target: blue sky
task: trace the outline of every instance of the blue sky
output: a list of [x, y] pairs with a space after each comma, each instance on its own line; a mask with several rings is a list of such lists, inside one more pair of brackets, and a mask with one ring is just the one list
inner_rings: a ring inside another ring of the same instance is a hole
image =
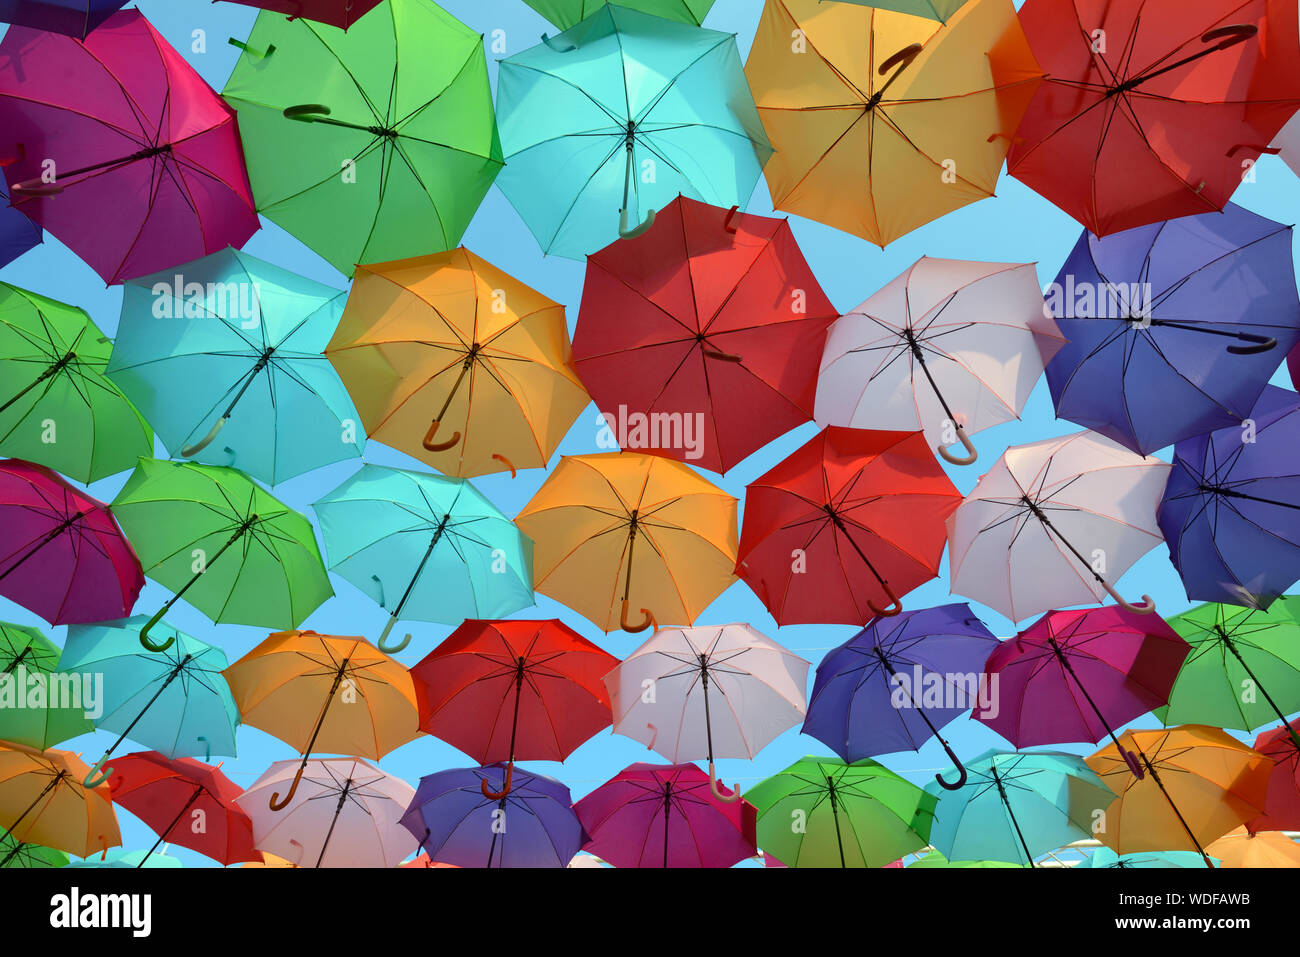
[[[1004, 173], [996, 197], [968, 206], [914, 232], [883, 250], [848, 234], [791, 215], [790, 224], [815, 275], [839, 311], [851, 309], [921, 256], [1036, 264], [1042, 285], [1050, 283], [1082, 230], [1078, 223]], [[499, 190], [492, 188], [463, 239], [463, 245], [566, 307], [571, 331], [576, 323], [583, 281], [583, 264], [542, 255], [535, 241]], [[140, 0], [136, 5], [218, 91], [224, 85], [239, 53], [225, 38], [246, 38], [257, 12], [250, 7], [202, 0]], [[46, 243], [0, 271], [2, 280], [84, 307], [109, 335], [116, 328], [121, 296], [47, 233]], [[703, 613], [698, 624], [745, 621], [814, 663], [857, 631], [854, 627], [814, 625], [779, 628], [744, 583], [736, 583]], [[562, 779], [577, 799], [634, 761], [663, 762], [638, 743], [606, 730], [584, 745], [563, 764], [531, 762], [529, 768]], [[972, 467], [944, 466], [960, 490], [967, 493], [1007, 446], [1079, 430], [1073, 424], [1055, 419], [1045, 382], [1039, 381], [1022, 419], [979, 434], [980, 461]], [[508, 56], [557, 31], [520, 0], [453, 0], [441, 6], [483, 35], [503, 30]], [[1257, 165], [1255, 181], [1241, 185], [1235, 202], [1287, 225], [1300, 220], [1300, 180], [1276, 158], [1265, 156]], [[301, 626], [328, 634], [378, 636], [387, 614], [347, 582], [333, 578], [336, 594]], [[263, 228], [245, 247], [249, 253], [341, 289], [347, 280], [295, 239], [263, 219]], [[1173, 615], [1190, 606], [1162, 545], [1138, 562], [1121, 580], [1120, 590], [1135, 600], [1142, 593], [1153, 595], [1162, 614]], [[830, 753], [824, 746], [794, 729], [780, 736], [752, 761], [720, 760], [719, 777], [744, 787], [780, 770], [805, 753]], [[466, 755], [432, 737], [422, 736], [385, 758], [380, 767], [414, 784], [422, 774], [474, 764]], [[226, 758], [222, 769], [245, 788], [274, 761], [295, 757], [294, 749], [253, 727], [239, 731], [237, 758]], [[176, 627], [224, 648], [232, 662], [267, 636], [264, 629], [214, 624], [181, 600], [168, 617]], [[704, 474], [743, 502], [744, 486], [816, 434], [811, 422], [765, 447], [722, 477]], [[275, 487], [278, 497], [311, 516], [309, 505], [353, 473], [360, 463], [355, 460], [327, 467]], [[639, 645], [645, 635], [603, 634], [579, 616], [540, 594], [536, 606], [515, 617], [558, 618], [621, 659]], [[476, 478], [473, 483], [509, 516], [518, 512], [545, 479], [544, 471]], [[718, 0], [704, 26], [734, 33], [745, 57], [762, 9], [760, 0]], [[921, 785], [948, 762], [937, 742], [930, 742], [919, 752], [881, 756], [882, 763]], [[961, 717], [945, 733], [963, 757], [1010, 745], [982, 725]], [[600, 422], [591, 404], [571, 429], [557, 454], [595, 453]], [[453, 629], [410, 621], [403, 624], [416, 638], [397, 658], [412, 666]], [[946, 561], [939, 577], [908, 595], [905, 607], [918, 608], [962, 599], [949, 596]], [[118, 809], [126, 848], [149, 847], [156, 836], [123, 809]], [[370, 442], [364, 461], [400, 467], [425, 468], [410, 458]], [[62, 745], [93, 761], [115, 737], [103, 732]], [[137, 613], [152, 614], [171, 594], [150, 582], [137, 605]], [[1013, 625], [985, 607], [972, 605], [996, 635], [1015, 634]], [[0, 598], [0, 619], [42, 626], [40, 620]], [[126, 479], [126, 473], [92, 485], [92, 494], [109, 501]], [[748, 208], [758, 214], [773, 215], [765, 183], [759, 182]], [[208, 859], [173, 845], [170, 852], [190, 866], [212, 866]], [[194, 30], [206, 31], [207, 53], [189, 54]], [[1273, 382], [1291, 388], [1284, 367]], [[63, 628], [45, 629], [61, 645]], [[489, 68], [495, 85], [496, 63], [489, 55]]]

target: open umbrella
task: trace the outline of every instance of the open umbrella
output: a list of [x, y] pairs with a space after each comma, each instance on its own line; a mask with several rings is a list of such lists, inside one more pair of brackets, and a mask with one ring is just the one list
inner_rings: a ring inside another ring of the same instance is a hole
[[1291, 838], [1275, 831], [1250, 832], [1244, 827], [1240, 827], [1219, 838], [1207, 847], [1207, 852], [1222, 862], [1219, 866], [1227, 868], [1300, 868], [1300, 844]]
[[84, 38], [125, 5], [128, 0], [0, 0], [0, 23], [7, 23]]
[[1031, 865], [1021, 864], [1003, 861], [985, 860], [950, 861], [937, 851], [931, 850], [905, 866], [909, 868], [919, 868], [923, 869], [938, 868], [973, 869], [989, 869], [1026, 867]]
[[12, 861], [27, 847], [34, 844], [81, 856], [103, 851], [122, 842], [108, 787], [87, 788], [83, 783], [91, 771], [74, 753], [52, 749], [40, 751], [10, 742], [0, 742], [0, 840], [6, 841], [8, 849], [0, 857], [0, 868]]
[[[21, 211], [11, 206], [7, 186], [1, 173], [0, 176], [0, 267], [7, 265], [43, 241], [42, 230]], [[0, 166], [8, 165], [4, 158], [0, 158]]]
[[697, 26], [701, 25], [715, 0], [524, 0], [527, 4], [560, 29], [566, 30], [597, 11], [608, 2], [663, 18]]
[[228, 0], [249, 6], [284, 14], [291, 19], [308, 19], [346, 30], [354, 24], [363, 16], [380, 4], [383, 0]]
[[0, 44], [0, 125], [6, 139], [0, 148], [16, 156], [5, 169], [13, 204], [65, 244], [109, 284], [169, 268], [230, 246], [241, 247], [258, 228], [235, 114], [135, 8], [116, 13], [84, 41], [24, 27], [11, 27]]
[[0, 842], [0, 860], [4, 861], [0, 868], [26, 869], [31, 868], [57, 868], [67, 866], [70, 859], [66, 853], [55, 849], [43, 847], [39, 845], [22, 843], [6, 835]]
[[1170, 868], [1186, 869], [1204, 867], [1203, 859], [1194, 852], [1180, 851], [1152, 852], [1118, 855], [1111, 849], [1103, 846], [1091, 852], [1086, 860], [1075, 866], [1086, 869], [1125, 869]]
[[746, 204], [771, 151], [746, 83], [734, 36], [654, 16], [619, 5], [604, 5], [578, 24], [536, 46], [500, 61], [497, 96], [505, 167], [497, 182], [545, 252], [579, 260], [620, 237], [638, 234], [653, 222], [653, 214], [679, 194], [724, 208]]
[[[0, 621], [0, 739], [43, 750], [69, 739], [95, 730], [87, 714], [90, 704], [83, 696], [84, 687], [73, 677], [60, 675], [58, 668], [61, 650], [35, 628]], [[28, 693], [35, 682], [45, 690], [37, 701], [30, 700]], [[70, 701], [52, 691], [66, 686], [75, 692], [75, 699]]]
[[79, 868], [133, 869], [146, 868], [163, 868], [174, 869], [183, 867], [183, 863], [178, 859], [165, 854], [139, 850], [128, 851], [124, 849], [114, 849], [105, 854], [70, 863], [68, 867]]
[[1245, 823], [1252, 832], [1268, 830], [1300, 831], [1300, 747], [1296, 744], [1289, 725], [1261, 732], [1255, 739], [1253, 748], [1275, 762], [1271, 772], [1263, 812]]
[[894, 11], [944, 22], [951, 18], [968, 0], [872, 0], [871, 4], [863, 0], [845, 0], [845, 2], [856, 3], [881, 9]]

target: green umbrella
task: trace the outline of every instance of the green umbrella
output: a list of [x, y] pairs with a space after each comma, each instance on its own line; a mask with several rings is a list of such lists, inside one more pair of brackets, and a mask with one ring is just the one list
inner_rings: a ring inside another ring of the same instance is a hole
[[756, 807], [758, 846], [789, 867], [881, 867], [927, 846], [936, 798], [869, 758], [850, 764], [836, 758], [808, 756], [748, 790], [744, 798]]
[[0, 868], [59, 868], [68, 865], [70, 859], [68, 854], [58, 850], [38, 845], [20, 843], [7, 834], [0, 838], [0, 861], [4, 862]]
[[85, 484], [130, 469], [138, 456], [153, 454], [153, 433], [136, 408], [104, 374], [113, 346], [82, 309], [0, 282], [0, 454], [42, 464]]
[[934, 20], [945, 22], [955, 14], [968, 0], [868, 0], [845, 0], [845, 2], [854, 3], [880, 9], [894, 11]]
[[932, 850], [904, 867], [910, 868], [1023, 868], [1029, 865], [1008, 862], [987, 860], [968, 860], [950, 861], [939, 852]]
[[51, 678], [58, 670], [61, 652], [51, 641], [34, 628], [0, 621], [0, 739], [17, 742], [42, 750], [94, 730], [91, 721], [86, 718], [84, 707], [50, 707], [52, 692], [59, 685], [51, 683]]
[[[700, 26], [715, 0], [609, 0], [615, 5], [625, 7], [666, 19]], [[608, 4], [606, 0], [524, 0], [527, 4], [561, 30], [566, 30]]]
[[257, 211], [294, 235], [349, 277], [357, 264], [401, 259], [455, 248], [503, 163], [481, 36], [428, 0], [386, 0], [346, 31], [304, 19], [289, 20], [275, 13], [260, 13], [248, 41], [222, 94], [236, 110]]
[[182, 595], [212, 620], [288, 630], [296, 627], [333, 592], [309, 521], [233, 468], [143, 458], [112, 504], [115, 516], [138, 555], [146, 575], [176, 593], [140, 631], [140, 642], [152, 652], [169, 648], [175, 637], [158, 646], [148, 641], [148, 632]]

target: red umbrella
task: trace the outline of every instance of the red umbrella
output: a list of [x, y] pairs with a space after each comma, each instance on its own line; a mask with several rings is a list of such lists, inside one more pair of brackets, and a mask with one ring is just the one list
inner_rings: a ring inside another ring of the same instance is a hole
[[1246, 826], [1252, 832], [1271, 830], [1300, 830], [1300, 752], [1293, 740], [1290, 728], [1284, 725], [1278, 728], [1262, 732], [1256, 738], [1253, 747], [1274, 761], [1275, 765], [1269, 780], [1265, 806], [1262, 814], [1247, 822]]
[[831, 426], [748, 486], [736, 573], [747, 582], [780, 625], [804, 623], [863, 624], [877, 616], [901, 612], [900, 596], [937, 576], [946, 540], [946, 520], [961, 501], [961, 495], [940, 467], [923, 433], [864, 430]]
[[1020, 123], [1007, 158], [1008, 171], [1101, 236], [1150, 223], [1222, 209], [1250, 167], [1300, 105], [1300, 43], [1295, 0], [1026, 0], [1018, 15], [1035, 57], [1047, 75]]
[[139, 562], [106, 505], [73, 487], [48, 468], [16, 459], [0, 461], [0, 594], [55, 624], [86, 623], [128, 618], [145, 580]]
[[291, 19], [307, 19], [346, 29], [383, 0], [230, 0], [245, 5], [285, 14]]
[[812, 418], [817, 378], [827, 327], [838, 316], [804, 260], [786, 221], [742, 213], [679, 197], [657, 214], [652, 228], [636, 238], [620, 240], [588, 257], [582, 304], [573, 343], [574, 365], [623, 448], [652, 452], [722, 473], [766, 443]]
[[159, 837], [138, 867], [165, 841], [195, 850], [225, 865], [262, 861], [262, 854], [254, 848], [251, 818], [233, 802], [244, 791], [214, 767], [190, 758], [168, 759], [156, 750], [134, 753], [115, 759], [109, 786], [113, 799], [146, 823]]
[[514, 760], [563, 760], [585, 741], [612, 723], [611, 706], [603, 678], [619, 661], [557, 620], [467, 620], [410, 671], [416, 687], [421, 729], [466, 752], [481, 765], [509, 761], [503, 793], [491, 792], [485, 779], [481, 785], [484, 795], [497, 800], [509, 793]]

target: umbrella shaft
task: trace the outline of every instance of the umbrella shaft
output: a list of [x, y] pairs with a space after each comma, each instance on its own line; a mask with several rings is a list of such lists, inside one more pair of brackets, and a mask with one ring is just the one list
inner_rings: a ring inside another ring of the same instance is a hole
[[172, 148], [171, 144], [166, 144], [148, 148], [130, 155], [61, 173], [59, 178], [76, 176], [101, 170], [120, 167], [145, 159], [171, 152]]
[[1221, 633], [1225, 645], [1237, 660], [1250, 679], [1263, 695], [1269, 705], [1286, 728], [1293, 740], [1300, 740], [1295, 730], [1262, 683], [1258, 679], [1235, 645], [1226, 635]]
[[137, 869], [143, 868], [146, 861], [163, 843], [185, 814], [188, 809], [195, 803], [204, 789], [201, 784], [196, 786], [195, 790], [189, 799], [171, 822], [159, 835], [158, 839], [137, 865]]
[[924, 359], [923, 354], [910, 329], [906, 332], [906, 339], [928, 382], [949, 421], [956, 425], [956, 420], [942, 393], [939, 389]]
[[1123, 752], [1123, 748], [1111, 727], [1074, 670], [1072, 665], [1054, 638], [1049, 638], [1049, 642], [1062, 667], [1073, 680], [1100, 723], [1102, 724], [1111, 740]]
[[445, 529], [451, 513], [447, 512], [444, 516], [434, 533], [427, 549], [416, 569], [401, 598], [390, 616], [395, 619], [399, 617], [404, 606], [412, 593]]
[[880, 574], [853, 537], [848, 531], [846, 525], [837, 513], [831, 512], [831, 519], [837, 530], [842, 533], [849, 544], [866, 566], [869, 571], [883, 587], [887, 587], [888, 583]]
[[1213, 865], [1204, 849], [1183, 816], [1167, 790], [1155, 768], [1145, 754], [1139, 748], [1138, 753], [1174, 814], [1195, 848], [1205, 862], [1207, 866], [1213, 869]]
[[4, 670], [3, 674], [10, 674], [14, 672], [31, 650], [32, 645], [28, 644], [10, 663]]
[[44, 799], [46, 795], [56, 788], [66, 775], [67, 771], [60, 771], [45, 787], [36, 798], [3, 834], [0, 834], [0, 838], [13, 835], [19, 825], [36, 806]]
[[118, 738], [107, 750], [103, 757], [107, 758], [129, 735], [135, 726], [148, 711], [168, 687], [184, 669], [193, 656], [189, 653], [174, 666], [170, 673], [149, 701], [140, 711]]
[[5, 856], [0, 862], [0, 869], [3, 869], [8, 862], [20, 853], [21, 849], [25, 846], [25, 842], [15, 842], [14, 846]]
[[259, 373], [269, 364], [270, 354], [273, 350], [269, 350], [259, 357], [255, 365], [246, 375], [240, 388], [222, 415], [222, 419], [228, 419], [232, 416], [236, 406], [256, 379]]
[[1034, 867], [1033, 856], [1030, 851], [1020, 826], [1012, 810], [1003, 785], [994, 766], [991, 770], [1000, 799], [1025, 855], [1029, 867]]
[[[250, 520], [245, 520], [238, 529], [207, 562], [205, 568], [210, 568], [212, 564], [250, 529], [257, 516]], [[192, 578], [164, 604], [159, 617], [168, 610], [197, 582], [204, 572], [199, 572], [194, 574]]]
[[320, 851], [315, 867], [319, 869], [321, 865], [343, 807], [347, 799], [352, 782], [349, 777], [340, 794], [333, 817]]
[[475, 353], [472, 351], [470, 356], [463, 361], [461, 369], [439, 412], [434, 418], [436, 421], [440, 421], [445, 416], [467, 373], [473, 363]]
[[75, 356], [74, 352], [70, 352], [46, 368], [36, 379], [7, 401], [0, 405], [0, 413], [4, 412], [29, 392], [48, 379], [60, 372]]
[[79, 511], [65, 519], [57, 526], [49, 532], [20, 558], [9, 567], [0, 573], [0, 581], [16, 570], [84, 517], [85, 513]]
[[827, 780], [829, 799], [837, 840], [838, 850], [842, 869], [847, 868], [843, 845], [841, 829], [838, 814], [838, 803], [834, 783], [831, 777], [827, 776]]

